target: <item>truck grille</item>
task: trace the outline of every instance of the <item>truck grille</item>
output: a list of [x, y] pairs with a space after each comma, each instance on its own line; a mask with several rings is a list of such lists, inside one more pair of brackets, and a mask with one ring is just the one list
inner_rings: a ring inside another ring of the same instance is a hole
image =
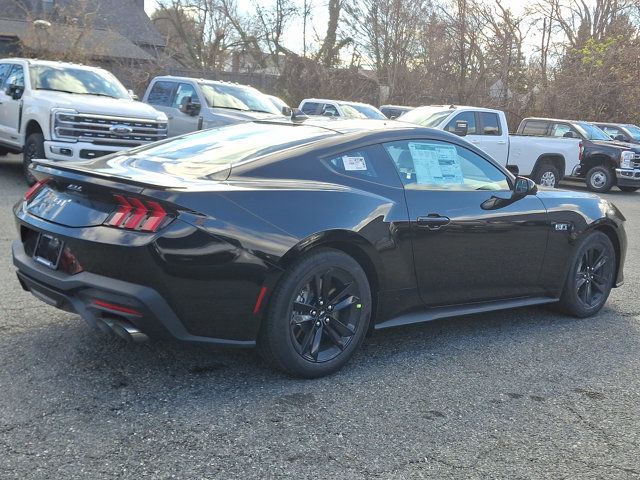
[[58, 112], [55, 116], [54, 124], [55, 136], [59, 138], [67, 138], [99, 145], [120, 146], [128, 148], [163, 139], [167, 137], [167, 123], [151, 120], [135, 119], [122, 117]]

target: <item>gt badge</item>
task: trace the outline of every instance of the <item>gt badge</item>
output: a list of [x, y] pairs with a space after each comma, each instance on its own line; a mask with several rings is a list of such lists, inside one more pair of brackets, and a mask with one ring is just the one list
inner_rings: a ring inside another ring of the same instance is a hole
[[569, 231], [571, 226], [571, 224], [569, 223], [553, 223], [555, 231]]

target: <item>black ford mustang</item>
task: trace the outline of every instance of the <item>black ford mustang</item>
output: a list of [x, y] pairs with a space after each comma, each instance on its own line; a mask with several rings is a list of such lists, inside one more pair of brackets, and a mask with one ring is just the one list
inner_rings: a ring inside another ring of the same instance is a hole
[[514, 176], [468, 142], [447, 133], [389, 121], [296, 123], [252, 122], [200, 132], [110, 156], [74, 164], [38, 161], [32, 171], [39, 181], [14, 208], [20, 237], [13, 245], [13, 256], [21, 285], [46, 303], [80, 314], [88, 323], [127, 338], [171, 337], [189, 342], [249, 347], [257, 345], [268, 361], [295, 376], [315, 377], [337, 370], [349, 359], [369, 328], [378, 329], [464, 314], [554, 302], [566, 312], [582, 318], [597, 313], [605, 302], [612, 287], [622, 284], [626, 239], [622, 215], [614, 205], [592, 194], [538, 189], [529, 179]]

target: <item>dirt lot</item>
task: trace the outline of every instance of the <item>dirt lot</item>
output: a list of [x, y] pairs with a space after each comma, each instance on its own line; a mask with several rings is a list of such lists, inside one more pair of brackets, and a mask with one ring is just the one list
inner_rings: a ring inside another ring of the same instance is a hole
[[18, 160], [0, 159], [0, 479], [132, 478], [306, 478], [385, 479], [408, 478], [638, 478], [640, 474], [640, 272], [640, 194], [608, 193], [628, 218], [629, 243], [625, 287], [615, 290], [602, 314], [582, 321], [534, 308], [467, 317], [374, 334], [346, 368], [332, 377], [311, 381], [293, 380], [272, 371], [252, 351], [223, 351], [164, 342], [133, 346], [91, 330], [79, 317], [52, 309], [19, 288], [11, 261], [10, 245], [16, 235], [11, 207], [25, 190]]

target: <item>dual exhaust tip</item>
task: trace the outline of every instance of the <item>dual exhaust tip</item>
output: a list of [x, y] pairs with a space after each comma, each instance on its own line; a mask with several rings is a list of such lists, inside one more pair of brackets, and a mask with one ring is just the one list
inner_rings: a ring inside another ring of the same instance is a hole
[[115, 318], [108, 317], [96, 318], [96, 326], [102, 331], [106, 333], [112, 333], [129, 342], [136, 343], [142, 343], [148, 341], [149, 337], [131, 323]]

